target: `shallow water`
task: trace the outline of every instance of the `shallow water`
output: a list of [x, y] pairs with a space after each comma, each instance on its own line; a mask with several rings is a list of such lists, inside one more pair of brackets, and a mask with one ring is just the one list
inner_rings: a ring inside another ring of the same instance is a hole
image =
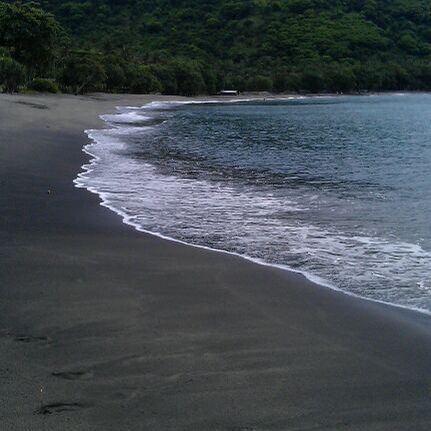
[[253, 101], [234, 103], [154, 103], [141, 107], [119, 107], [118, 114], [103, 116], [108, 125], [108, 129], [88, 131], [92, 141], [85, 149], [96, 158], [78, 177], [77, 184], [100, 194], [105, 203], [139, 228], [190, 243], [233, 252], [300, 271], [323, 283], [356, 295], [427, 311], [431, 311], [431, 99], [431, 95], [394, 95], [388, 96], [303, 98], [273, 101]]

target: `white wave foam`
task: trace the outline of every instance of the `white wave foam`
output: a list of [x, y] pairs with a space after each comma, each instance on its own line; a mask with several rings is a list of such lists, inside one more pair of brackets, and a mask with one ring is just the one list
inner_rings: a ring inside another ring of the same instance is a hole
[[147, 121], [151, 119], [151, 117], [142, 115], [142, 114], [136, 111], [131, 111], [129, 112], [122, 112], [114, 114], [110, 114], [102, 115], [101, 118], [105, 121], [109, 123], [130, 124], [137, 123], [141, 123]]
[[[227, 98], [196, 100], [185, 100], [163, 101], [152, 101], [140, 107], [140, 109], [156, 110], [165, 109], [169, 109], [177, 106], [188, 105], [217, 104], [225, 104], [244, 103], [256, 101], [256, 102], [271, 101], [296, 100], [301, 100], [309, 98], [326, 97], [330, 96], [313, 96], [291, 95], [288, 96], [269, 96], [265, 98], [261, 96], [242, 98], [243, 97], [231, 98]], [[134, 107], [126, 107], [132, 109], [138, 109]]]

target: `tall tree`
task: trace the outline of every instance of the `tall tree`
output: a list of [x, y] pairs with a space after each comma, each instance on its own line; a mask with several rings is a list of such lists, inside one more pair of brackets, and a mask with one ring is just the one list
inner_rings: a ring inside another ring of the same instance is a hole
[[0, 46], [9, 48], [10, 54], [14, 59], [26, 66], [30, 76], [46, 73], [52, 66], [54, 61], [58, 40], [63, 33], [62, 29], [54, 17], [40, 8], [36, 3], [20, 3], [22, 2], [8, 3], [0, 2]]

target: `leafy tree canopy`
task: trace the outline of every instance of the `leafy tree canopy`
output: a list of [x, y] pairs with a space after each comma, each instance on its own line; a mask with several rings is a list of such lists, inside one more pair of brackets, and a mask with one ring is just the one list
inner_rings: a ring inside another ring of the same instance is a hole
[[35, 73], [41, 73], [45, 72], [52, 66], [55, 56], [55, 52], [61, 32], [61, 28], [53, 16], [41, 9], [34, 3], [25, 3], [17, 2], [12, 4], [4, 3], [0, 3], [0, 46], [9, 47], [11, 56], [17, 61], [25, 65], [30, 72]]
[[[431, 3], [427, 0], [71, 0], [40, 0], [40, 4], [10, 1], [0, 3], [0, 46], [6, 47], [11, 58], [25, 66], [30, 77], [54, 73], [64, 89], [72, 88], [76, 91], [148, 91], [189, 95], [214, 92], [229, 87], [241, 90], [306, 91], [338, 91], [416, 89], [431, 89]], [[70, 36], [70, 41], [65, 40], [56, 19]]]

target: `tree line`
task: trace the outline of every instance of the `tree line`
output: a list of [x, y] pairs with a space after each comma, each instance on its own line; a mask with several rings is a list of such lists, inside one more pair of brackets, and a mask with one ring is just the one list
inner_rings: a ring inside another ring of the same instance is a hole
[[79, 93], [96, 91], [175, 94], [182, 95], [213, 94], [222, 89], [237, 89], [241, 91], [303, 92], [349, 92], [403, 90], [431, 90], [431, 6], [426, 0], [338, 0], [334, 1], [324, 0], [133, 0], [123, 1], [113, 0], [75, 1], [43, 0], [39, 3], [18, 1], [0, 1], [0, 85], [3, 91], [41, 91]]

